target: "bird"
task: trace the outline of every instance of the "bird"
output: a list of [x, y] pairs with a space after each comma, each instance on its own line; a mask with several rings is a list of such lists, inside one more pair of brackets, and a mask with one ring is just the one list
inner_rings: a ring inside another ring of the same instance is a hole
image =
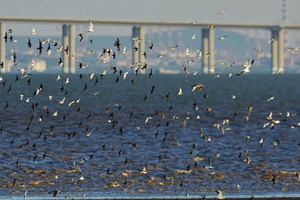
[[221, 40], [224, 40], [227, 36], [226, 34], [225, 36], [223, 36], [217, 39]]
[[194, 92], [197, 88], [199, 92], [201, 91], [204, 85], [202, 84], [195, 84], [191, 86], [192, 88], [192, 92]]
[[182, 95], [183, 93], [181, 88], [180, 87], [177, 95]]
[[223, 15], [224, 15], [227, 10], [227, 8], [224, 9], [224, 10], [216, 14]]
[[31, 35], [36, 35], [36, 31], [35, 28], [32, 28]]
[[92, 22], [91, 21], [90, 19], [89, 22], [89, 30], [86, 31], [89, 32], [94, 32], [93, 26], [94, 27]]
[[272, 38], [268, 40], [268, 43], [272, 43], [276, 40], [273, 38]]
[[81, 33], [77, 35], [79, 36], [77, 37], [80, 37], [80, 42], [83, 40], [84, 36], [84, 35], [85, 34]]
[[177, 45], [176, 46], [172, 46], [168, 47], [173, 51], [174, 49], [175, 51], [178, 46], [179, 45]]
[[264, 51], [259, 47], [255, 47], [257, 48], [251, 48], [254, 49], [257, 51]]
[[238, 76], [244, 73], [250, 72], [250, 68], [253, 64], [254, 63], [254, 59], [250, 62], [252, 63], [248, 63], [245, 67], [246, 68], [237, 74], [235, 75]]
[[234, 65], [236, 63], [234, 62], [233, 62], [229, 64], [228, 65], [226, 68], [227, 69]]

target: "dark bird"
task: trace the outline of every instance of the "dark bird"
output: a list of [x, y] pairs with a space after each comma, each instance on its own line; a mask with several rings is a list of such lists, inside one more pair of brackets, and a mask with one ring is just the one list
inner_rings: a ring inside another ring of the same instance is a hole
[[87, 87], [87, 85], [86, 82], [83, 90], [83, 92], [86, 91]]
[[9, 107], [8, 101], [6, 101], [6, 104], [4, 108], [5, 109]]
[[30, 39], [29, 37], [27, 44], [30, 49], [32, 46], [32, 44]]
[[84, 35], [85, 34], [81, 33], [77, 35], [79, 36], [77, 37], [80, 37], [80, 42], [83, 40], [84, 36]]
[[14, 51], [13, 60], [15, 64], [16, 62], [16, 58], [17, 60], [16, 54]]
[[152, 69], [150, 69], [150, 72], [148, 77], [149, 79], [152, 75]]
[[144, 102], [145, 102], [147, 98], [147, 94], [145, 92], [145, 95], [143, 101]]
[[4, 67], [4, 62], [2, 61], [0, 65], [2, 70]]
[[39, 50], [39, 55], [43, 54], [42, 53], [43, 47], [42, 41], [39, 39], [39, 47], [36, 49]]
[[12, 35], [9, 37], [11, 43], [12, 41], [13, 43], [13, 36]]
[[138, 48], [138, 47], [135, 46], [134, 48], [134, 52], [137, 52]]
[[156, 85], [152, 86], [150, 93], [151, 94], [154, 92], [155, 86]]
[[145, 50], [143, 53], [145, 60], [147, 56]]
[[149, 47], [150, 50], [154, 49], [153, 48], [153, 43], [151, 43], [151, 45]]
[[4, 38], [6, 44], [7, 42], [7, 38], [8, 40], [7, 33], [8, 32], [6, 32]]
[[66, 53], [67, 56], [69, 52], [68, 44], [65, 50], [64, 50]]
[[114, 46], [116, 46], [118, 50], [119, 53], [120, 51], [121, 44], [119, 39], [118, 36], [116, 42], [115, 40]]

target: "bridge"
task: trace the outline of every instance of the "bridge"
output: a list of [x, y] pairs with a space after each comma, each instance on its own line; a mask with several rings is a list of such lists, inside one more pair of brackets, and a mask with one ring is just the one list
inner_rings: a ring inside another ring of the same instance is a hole
[[[94, 19], [90, 19], [91, 20], [94, 25], [104, 25], [127, 26], [132, 26], [132, 38], [136, 37], [144, 41], [145, 37], [145, 26], [181, 27], [198, 28], [202, 29], [202, 49], [203, 55], [209, 54], [209, 56], [203, 56], [202, 61], [202, 69], [203, 73], [209, 73], [214, 71], [215, 62], [214, 55], [214, 28], [253, 29], [263, 29], [271, 31], [271, 36], [273, 40], [271, 44], [272, 64], [272, 71], [284, 68], [284, 57], [283, 34], [283, 30], [288, 29], [296, 30], [300, 29], [300, 24], [288, 24], [240, 23], [210, 22], [194, 22], [172, 21], [162, 21], [118, 20]], [[75, 41], [76, 37], [75, 30], [75, 25], [84, 24], [89, 24], [89, 19], [61, 18], [40, 18], [18, 17], [0, 17], [0, 62], [5, 61], [5, 43], [4, 39], [5, 33], [5, 23], [14, 23], [53, 24], [62, 24], [62, 39], [64, 47], [69, 46], [69, 54], [67, 55], [63, 54], [63, 61], [64, 65], [63, 69], [64, 73], [75, 73], [76, 68]], [[133, 40], [131, 45], [139, 47], [137, 52], [132, 51], [132, 64], [145, 62], [143, 54], [145, 50], [145, 43]]]

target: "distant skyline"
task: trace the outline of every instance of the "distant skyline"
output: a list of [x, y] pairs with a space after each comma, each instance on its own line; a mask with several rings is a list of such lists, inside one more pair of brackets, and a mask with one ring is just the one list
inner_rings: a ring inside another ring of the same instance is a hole
[[[283, 23], [282, 6], [282, 0], [211, 0], [208, 1], [196, 0], [181, 1], [177, 0], [168, 1], [150, 0], [134, 0], [122, 1], [112, 0], [108, 1], [90, 0], [85, 1], [67, 0], [53, 0], [49, 1], [31, 0], [26, 1], [12, 0], [8, 2], [4, 0], [0, 0], [1, 4], [0, 11], [0, 16], [36, 17], [69, 18], [96, 19], [116, 19], [174, 21], [184, 21], [225, 22], [237, 22], [276, 23], [278, 24]], [[6, 29], [14, 27], [15, 35], [29, 35], [32, 27], [36, 28], [37, 35], [46, 36], [58, 36], [61, 25], [19, 24], [7, 23]], [[130, 35], [132, 27], [95, 26], [95, 35]], [[287, 13], [288, 23], [295, 24], [300, 23], [300, 14], [298, 10], [300, 4], [300, 0], [286, 0], [287, 6]], [[226, 8], [227, 10], [223, 16], [217, 14]], [[78, 32], [84, 30], [83, 26], [77, 28]]]

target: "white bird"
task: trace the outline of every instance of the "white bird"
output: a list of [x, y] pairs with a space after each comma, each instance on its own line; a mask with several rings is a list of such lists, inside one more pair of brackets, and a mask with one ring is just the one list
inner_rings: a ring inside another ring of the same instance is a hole
[[22, 93], [20, 96], [20, 100], [23, 100], [24, 95]]
[[218, 199], [225, 199], [225, 197], [223, 195], [223, 191], [219, 190], [216, 191], [218, 195], [217, 196]]
[[217, 39], [221, 40], [224, 40], [227, 36], [226, 34], [225, 36], [223, 36]]
[[127, 75], [129, 72], [128, 71], [123, 74], [123, 79], [125, 80]]
[[274, 99], [276, 97], [273, 96], [271, 97], [266, 101], [268, 102]]
[[126, 52], [126, 46], [125, 44], [122, 52], [124, 55]]
[[152, 117], [151, 117], [147, 117], [145, 121], [146, 124], [151, 118], [152, 120]]
[[58, 75], [56, 81], [60, 80], [61, 79], [60, 75]]
[[69, 78], [67, 76], [65, 83], [65, 84], [69, 84]]
[[193, 40], [196, 38], [196, 34], [194, 34], [191, 36], [191, 40], [192, 38]]
[[60, 103], [58, 104], [64, 104], [66, 98], [65, 97], [61, 100], [56, 100]]
[[53, 114], [53, 116], [58, 116], [58, 111], [55, 111]]
[[31, 33], [32, 35], [36, 35], [36, 31], [35, 28], [32, 28], [32, 32]]
[[76, 102], [74, 100], [72, 101], [68, 104], [68, 108], [69, 107], [74, 103]]
[[250, 68], [253, 64], [254, 63], [254, 59], [250, 62], [252, 63], [248, 63], [248, 65], [244, 67], [246, 68], [237, 74], [235, 75], [238, 76], [244, 73], [250, 72]]
[[179, 88], [179, 90], [178, 95], [182, 95], [183, 93], [181, 88]]
[[202, 50], [200, 48], [198, 59], [202, 59], [203, 58], [202, 54]]
[[189, 55], [189, 48], [186, 48], [186, 50], [185, 55]]
[[90, 21], [92, 20], [89, 20], [90, 26], [88, 31], [86, 32], [94, 32], [93, 26], [94, 27], [92, 22]]

